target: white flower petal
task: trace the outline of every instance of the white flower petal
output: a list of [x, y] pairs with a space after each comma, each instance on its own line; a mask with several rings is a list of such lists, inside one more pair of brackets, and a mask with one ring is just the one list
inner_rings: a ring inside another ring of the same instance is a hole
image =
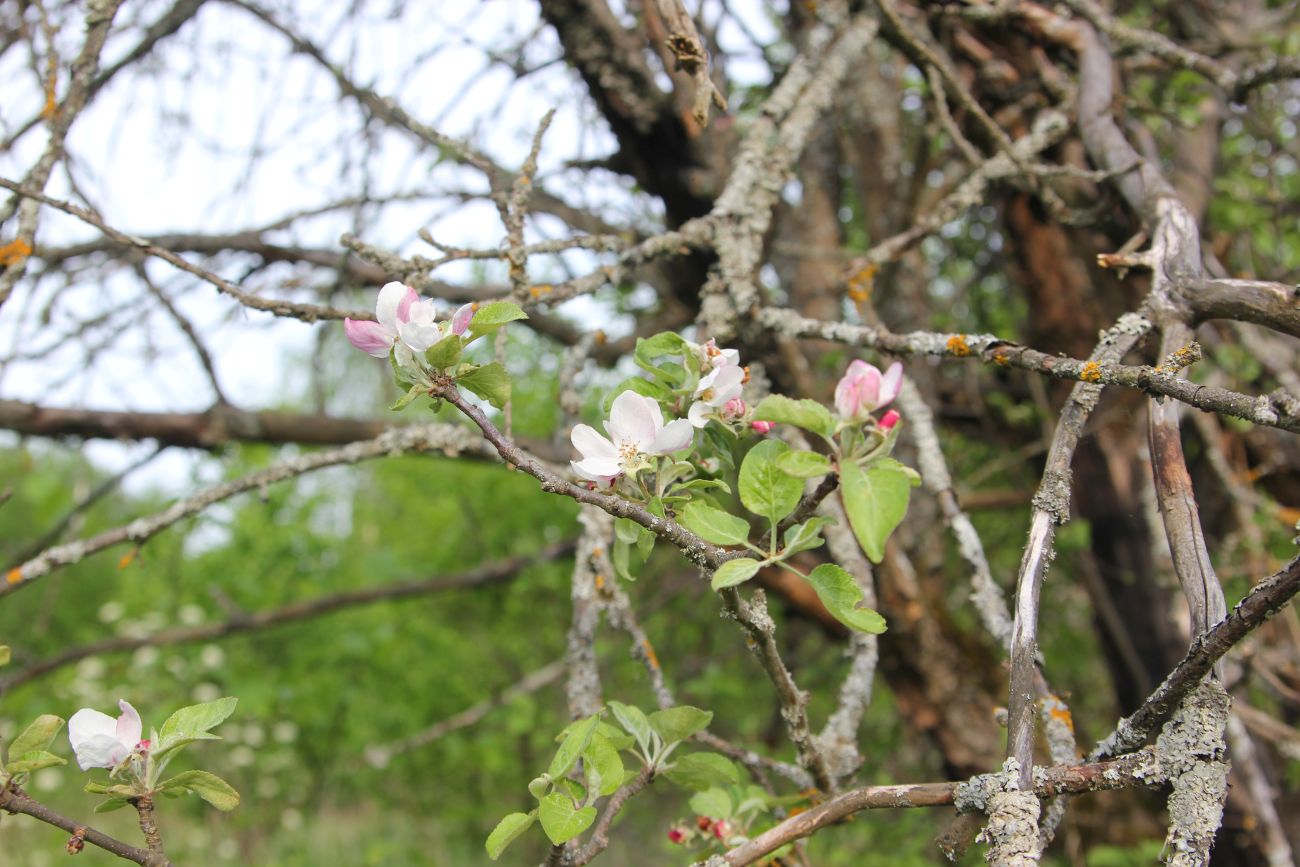
[[136, 709], [126, 700], [119, 700], [119, 707], [122, 713], [116, 722], [116, 736], [119, 742], [129, 749], [133, 749], [140, 741], [142, 737], [142, 721]]
[[93, 768], [113, 768], [130, 753], [115, 737], [102, 734], [98, 734], [88, 739], [81, 741], [74, 750], [80, 769], [85, 770]]
[[97, 767], [111, 767], [117, 763], [111, 759], [123, 748], [116, 735], [118, 721], [94, 709], [84, 708], [75, 713], [68, 723], [68, 734], [69, 740], [82, 770]]
[[579, 461], [571, 462], [571, 466], [575, 473], [583, 478], [604, 484], [608, 484], [623, 471], [618, 458], [594, 457]]
[[702, 428], [706, 426], [709, 420], [707, 417], [713, 408], [707, 403], [703, 401], [695, 401], [688, 410], [687, 417], [688, 422], [695, 428]]
[[666, 426], [657, 434], [650, 452], [658, 455], [668, 454], [686, 448], [691, 444], [694, 434], [694, 426], [692, 422], [686, 419], [677, 419]]
[[585, 424], [580, 424], [575, 426], [571, 432], [571, 441], [574, 447], [583, 455], [584, 459], [597, 458], [608, 458], [617, 460], [618, 452], [613, 443], [590, 426]]
[[376, 318], [383, 327], [392, 334], [397, 331], [398, 317], [398, 309], [409, 290], [404, 284], [395, 281], [385, 284], [380, 290], [376, 305]]
[[422, 354], [444, 336], [441, 329], [435, 324], [423, 324], [413, 321], [400, 324], [398, 331], [402, 341], [415, 353]]
[[609, 423], [606, 426], [616, 447], [620, 447], [625, 444], [634, 444], [638, 451], [642, 451], [653, 442], [662, 424], [662, 414], [656, 402], [628, 389], [621, 394], [613, 401]]

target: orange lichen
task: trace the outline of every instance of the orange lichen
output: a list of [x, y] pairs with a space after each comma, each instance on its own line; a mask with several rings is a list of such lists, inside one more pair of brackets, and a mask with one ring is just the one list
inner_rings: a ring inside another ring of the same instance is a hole
[[848, 278], [847, 285], [847, 294], [851, 300], [861, 303], [870, 299], [873, 289], [874, 276], [878, 270], [878, 266], [874, 263], [868, 263]]
[[601, 574], [598, 573], [594, 575], [594, 584], [597, 590], [601, 591], [604, 589], [606, 581], [605, 577]]
[[1010, 364], [1009, 356], [1001, 352], [994, 353], [993, 359], [994, 363], [1000, 366], [1006, 366]]
[[1048, 713], [1051, 718], [1067, 726], [1071, 732], [1075, 731], [1071, 713], [1063, 703], [1059, 703], [1059, 698], [1048, 708]]
[[118, 566], [119, 570], [127, 568], [136, 558], [139, 548], [133, 548], [121, 557], [118, 562]]
[[18, 238], [0, 247], [0, 265], [7, 266], [19, 263], [33, 251], [31, 245], [23, 239]]
[[1079, 376], [1083, 381], [1095, 383], [1101, 381], [1101, 369], [1099, 363], [1090, 361], [1084, 364]]
[[545, 284], [539, 284], [530, 287], [529, 291], [533, 298], [538, 298], [543, 295], [551, 293], [554, 289], [553, 285]]
[[6, 583], [11, 586], [18, 584], [22, 581], [22, 572], [20, 568], [13, 568], [6, 573]]
[[648, 639], [642, 640], [642, 647], [645, 653], [647, 664], [652, 668], [657, 670], [661, 667], [655, 651]]
[[952, 335], [946, 342], [946, 348], [953, 356], [967, 356], [971, 354], [970, 346], [963, 335]]

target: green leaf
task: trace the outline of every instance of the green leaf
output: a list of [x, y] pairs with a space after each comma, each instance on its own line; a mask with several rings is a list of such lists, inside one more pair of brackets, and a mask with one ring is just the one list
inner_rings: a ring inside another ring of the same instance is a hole
[[715, 786], [726, 784], [739, 784], [742, 779], [742, 771], [732, 762], [720, 754], [709, 752], [699, 752], [678, 757], [664, 773], [670, 781], [689, 789], [703, 791]]
[[20, 734], [9, 744], [9, 756], [11, 760], [27, 753], [45, 750], [63, 726], [65, 720], [55, 715], [46, 714], [38, 717]]
[[472, 369], [456, 378], [457, 385], [464, 387], [479, 397], [487, 401], [495, 408], [502, 410], [511, 397], [511, 384], [510, 377], [504, 366], [497, 362], [492, 362]]
[[574, 766], [586, 747], [599, 722], [599, 713], [573, 723], [567, 728], [562, 742], [546, 773], [554, 780], [557, 780], [567, 774]]
[[225, 697], [213, 701], [182, 708], [171, 715], [163, 725], [157, 741], [152, 750], [152, 756], [156, 761], [194, 741], [209, 739], [221, 739], [217, 736], [210, 734], [209, 730], [228, 718], [239, 700], [234, 697]]
[[537, 817], [537, 809], [527, 813], [518, 812], [509, 814], [502, 819], [488, 836], [485, 844], [487, 852], [491, 860], [495, 861], [507, 846], [533, 825]]
[[613, 401], [619, 394], [629, 390], [661, 402], [672, 396], [670, 390], [664, 386], [641, 377], [629, 377], [608, 393], [603, 403], [603, 412], [608, 415]]
[[567, 796], [557, 793], [551, 793], [539, 802], [539, 816], [543, 829], [553, 844], [560, 845], [577, 836], [587, 829], [595, 820], [597, 812], [595, 806], [586, 806], [578, 810]]
[[216, 775], [200, 770], [192, 770], [177, 775], [159, 785], [159, 790], [180, 789], [188, 789], [221, 811], [229, 811], [238, 806], [240, 799], [238, 792], [228, 783]]
[[648, 718], [639, 708], [614, 701], [610, 701], [609, 706], [615, 718], [626, 731], [633, 736], [644, 753], [649, 753], [650, 736], [652, 731]]
[[114, 798], [101, 803], [94, 808], [93, 812], [98, 813], [108, 813], [122, 808], [128, 805], [128, 801], [124, 799], [118, 799]]
[[751, 558], [739, 558], [724, 562], [714, 573], [711, 580], [711, 588], [715, 591], [743, 583], [754, 576], [762, 564], [758, 561]]
[[777, 466], [785, 473], [796, 478], [803, 479], [817, 478], [826, 475], [831, 472], [833, 468], [830, 460], [825, 456], [815, 452], [807, 451], [790, 451], [779, 456], [777, 460]]
[[464, 341], [459, 335], [449, 334], [426, 350], [425, 359], [432, 369], [443, 371], [455, 365], [459, 360], [465, 345]]
[[468, 329], [473, 338], [489, 334], [494, 332], [509, 322], [528, 318], [527, 314], [517, 304], [507, 301], [494, 301], [479, 307], [474, 313]]
[[749, 524], [744, 519], [699, 501], [692, 501], [685, 506], [678, 518], [678, 522], [687, 529], [709, 542], [721, 545], [742, 545], [747, 541], [749, 533]]
[[829, 410], [818, 402], [808, 399], [794, 400], [781, 395], [770, 395], [762, 400], [755, 409], [753, 419], [757, 420], [791, 424], [818, 434], [829, 439], [835, 431], [836, 420]]
[[783, 472], [777, 464], [778, 458], [790, 450], [786, 444], [778, 440], [764, 440], [751, 449], [742, 462], [739, 477], [739, 494], [742, 502], [750, 511], [768, 518], [774, 526], [795, 508], [802, 494], [802, 481]]
[[657, 538], [653, 532], [637, 523], [625, 518], [615, 519], [615, 530], [617, 539], [629, 545], [634, 545], [644, 560], [648, 557], [653, 548]]
[[821, 527], [834, 522], [832, 518], [817, 516], [799, 524], [787, 528], [783, 537], [783, 554], [787, 556], [803, 551], [820, 547], [824, 542], [820, 534]]
[[835, 618], [850, 628], [861, 632], [873, 634], [883, 633], [886, 629], [885, 619], [871, 608], [857, 607], [863, 598], [863, 593], [849, 573], [839, 566], [832, 564], [822, 564], [812, 571], [808, 580], [827, 609]]
[[9, 664], [11, 659], [11, 650], [9, 646], [5, 645], [0, 645], [0, 667], [2, 667]]
[[389, 410], [396, 411], [402, 410], [422, 394], [426, 393], [426, 389], [421, 386], [415, 385], [411, 385], [406, 393], [391, 406]]
[[683, 356], [687, 354], [686, 342], [680, 335], [674, 332], [661, 332], [649, 338], [638, 338], [634, 352], [634, 358], [639, 361], [648, 361], [654, 358], [671, 355], [676, 356]]
[[10, 775], [30, 772], [51, 766], [67, 764], [66, 760], [43, 749], [20, 753], [10, 750], [10, 760], [5, 766], [5, 771]]
[[684, 705], [657, 711], [648, 716], [649, 725], [661, 736], [665, 744], [676, 743], [687, 739], [708, 727], [713, 717], [713, 713], [691, 706]]
[[715, 787], [695, 794], [689, 801], [689, 807], [695, 814], [715, 819], [727, 819], [733, 815], [735, 805], [729, 792], [723, 788]]
[[912, 485], [911, 479], [902, 465], [891, 459], [884, 459], [874, 463], [866, 471], [854, 463], [845, 463], [840, 469], [842, 500], [853, 532], [870, 560], [878, 564], [883, 558], [885, 542], [904, 517]]
[[590, 786], [595, 788], [599, 795], [607, 796], [617, 790], [622, 783], [625, 773], [622, 760], [617, 750], [608, 739], [598, 734], [593, 736], [584, 754], [584, 765]]

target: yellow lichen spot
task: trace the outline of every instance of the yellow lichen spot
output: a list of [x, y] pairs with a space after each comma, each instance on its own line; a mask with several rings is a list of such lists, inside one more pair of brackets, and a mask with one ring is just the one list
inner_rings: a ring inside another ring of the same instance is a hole
[[1065, 705], [1054, 702], [1048, 710], [1049, 716], [1054, 720], [1063, 724], [1068, 727], [1071, 732], [1075, 731], [1071, 713]]
[[594, 575], [594, 584], [597, 590], [600, 591], [604, 590], [606, 582], [605, 577], [601, 574], [598, 573]]
[[554, 287], [548, 284], [538, 284], [530, 287], [529, 291], [533, 298], [538, 298], [545, 294], [549, 294], [553, 291]]
[[955, 356], [967, 356], [971, 354], [970, 346], [963, 335], [952, 335], [946, 342], [946, 347], [949, 353]]
[[652, 668], [657, 670], [661, 667], [655, 651], [648, 639], [642, 640], [642, 647], [645, 653], [647, 662]]
[[866, 302], [870, 299], [873, 289], [874, 276], [878, 270], [878, 266], [874, 263], [868, 263], [852, 275], [847, 282], [847, 293], [850, 299], [858, 303]]
[[1001, 352], [994, 353], [993, 359], [994, 363], [1000, 366], [1006, 366], [1010, 364], [1009, 356]]
[[595, 344], [600, 345], [606, 344], [607, 336], [603, 330], [597, 330], [594, 335], [594, 340]]
[[121, 557], [118, 562], [118, 566], [119, 570], [125, 569], [133, 562], [137, 555], [139, 549], [133, 548]]
[[1079, 376], [1083, 381], [1093, 383], [1100, 382], [1101, 378], [1101, 369], [1099, 364], [1094, 361], [1090, 361], [1084, 364]]
[[28, 242], [20, 237], [0, 247], [0, 265], [4, 266], [15, 265], [31, 254], [32, 248]]
[[6, 583], [11, 586], [18, 584], [22, 581], [22, 572], [20, 568], [13, 568], [6, 573]]

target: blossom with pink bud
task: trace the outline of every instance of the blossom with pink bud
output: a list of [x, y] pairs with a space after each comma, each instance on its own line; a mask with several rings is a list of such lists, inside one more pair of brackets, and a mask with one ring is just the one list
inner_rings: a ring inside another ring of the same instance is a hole
[[344, 326], [347, 337], [354, 347], [375, 357], [386, 358], [399, 337], [399, 329], [409, 321], [411, 306], [420, 300], [415, 290], [398, 282], [390, 282], [380, 289], [376, 305], [376, 321], [345, 319]]
[[664, 425], [662, 410], [657, 401], [629, 390], [623, 392], [612, 402], [610, 419], [604, 425], [610, 437], [606, 438], [589, 425], [578, 424], [571, 433], [571, 442], [582, 455], [583, 460], [571, 462], [572, 468], [580, 477], [595, 482], [601, 487], [608, 487], [620, 474], [633, 473], [647, 465], [646, 456], [660, 456], [685, 448], [691, 443], [694, 434], [690, 421], [679, 419]]
[[687, 417], [690, 423], [697, 428], [703, 428], [712, 416], [716, 415], [734, 400], [740, 399], [746, 375], [745, 369], [733, 364], [716, 367], [701, 379], [694, 393], [695, 401], [688, 410]]
[[867, 362], [855, 360], [849, 366], [845, 374], [836, 387], [834, 397], [836, 409], [843, 420], [862, 422], [875, 410], [888, 404], [896, 398], [901, 388], [902, 376], [902, 365], [898, 361], [891, 364], [885, 373]]
[[138, 749], [147, 749], [150, 742], [141, 740], [142, 730], [141, 718], [135, 708], [125, 700], [119, 700], [119, 707], [122, 713], [116, 720], [104, 713], [87, 707], [79, 710], [68, 720], [68, 737], [81, 770], [93, 768], [114, 768]]

